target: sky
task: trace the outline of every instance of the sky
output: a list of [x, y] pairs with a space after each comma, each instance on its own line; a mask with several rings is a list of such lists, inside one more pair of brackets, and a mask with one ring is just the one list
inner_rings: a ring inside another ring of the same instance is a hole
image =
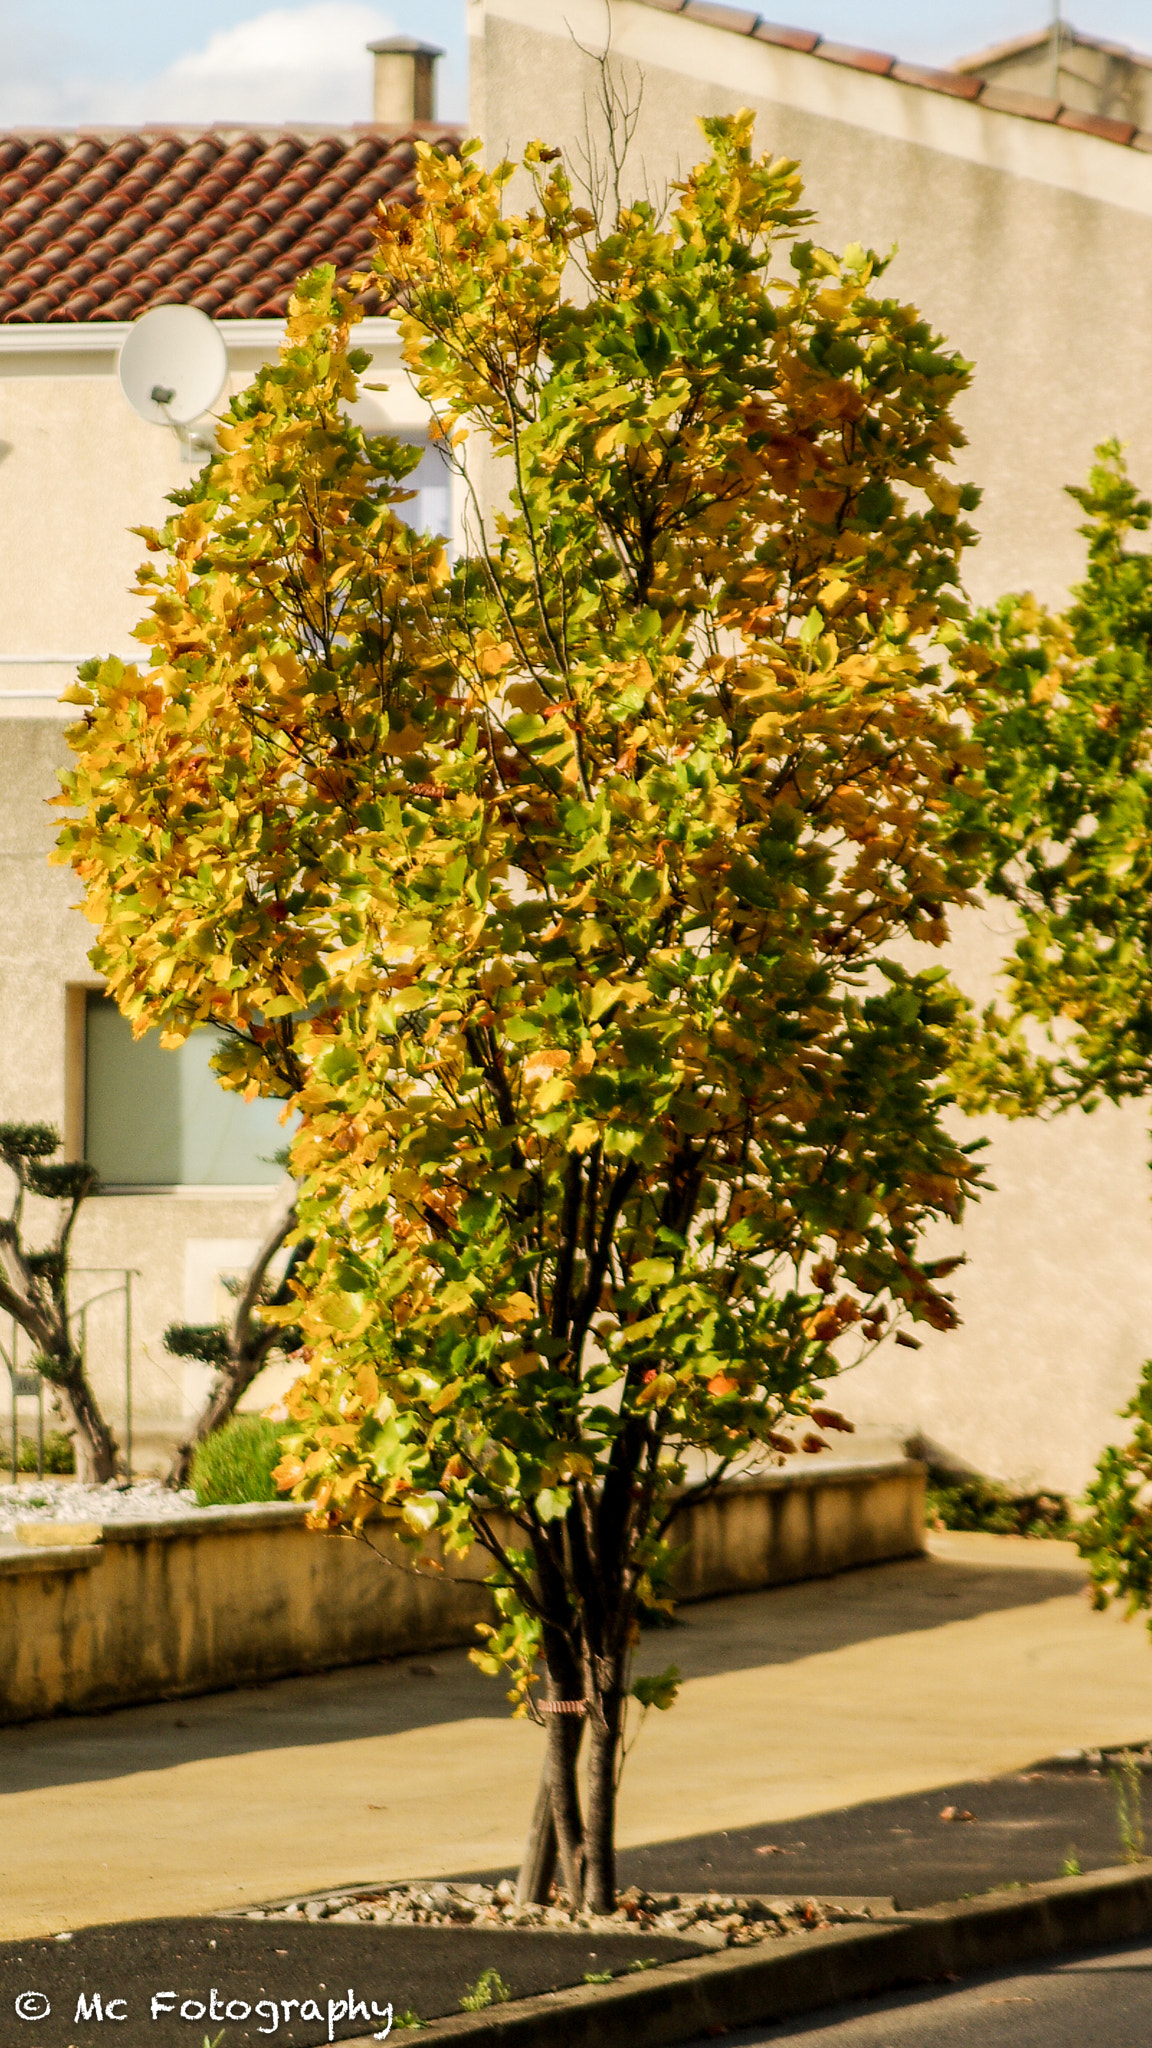
[[[438, 111], [446, 120], [466, 118], [465, 0], [281, 0], [271, 7], [262, 0], [0, 0], [0, 125], [233, 120], [357, 120], [371, 115], [371, 62], [363, 47], [371, 39], [402, 32], [445, 47]], [[821, 0], [780, 0], [765, 10], [773, 18], [916, 61], [941, 64], [1050, 22], [1051, 0]], [[1152, 52], [1152, 0], [1065, 0], [1065, 16], [1077, 29]]]

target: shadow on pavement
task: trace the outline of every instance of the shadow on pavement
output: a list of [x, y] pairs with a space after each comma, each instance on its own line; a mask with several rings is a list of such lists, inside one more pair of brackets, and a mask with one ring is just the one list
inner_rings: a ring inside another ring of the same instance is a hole
[[[1125, 1860], [1114, 1785], [1106, 1774], [1048, 1768], [987, 1780], [973, 1780], [812, 1816], [621, 1851], [621, 1881], [682, 1891], [712, 1889], [739, 1892], [893, 1897], [903, 1909], [929, 1905], [1006, 1886], [1041, 1882], [1070, 1874], [1074, 1864], [1084, 1871], [1114, 1867]], [[1152, 1834], [1152, 1784], [1146, 1793]], [[941, 1818], [945, 1812], [972, 1817], [966, 1820]]]
[[[269, 2038], [296, 2048], [373, 2033], [390, 2003], [396, 2015], [411, 2011], [424, 2020], [459, 2012], [461, 1999], [488, 1969], [495, 1969], [514, 1999], [581, 1982], [586, 1972], [623, 1972], [701, 1952], [698, 1945], [666, 1937], [335, 1925], [206, 1919], [127, 1922], [77, 1931], [68, 1944], [33, 1939], [0, 1943], [0, 2037], [8, 2047], [18, 2029], [10, 2016], [35, 2022], [38, 2048], [73, 2048], [102, 2039], [110, 2018], [120, 2048], [193, 2048], [221, 2033], [231, 2048]], [[311, 2000], [322, 2019], [300, 2016]], [[329, 2030], [328, 2001], [336, 2008]], [[108, 2000], [121, 2002], [108, 2015]], [[350, 1992], [361, 2010], [351, 2011]]]
[[[503, 1720], [508, 1712], [503, 1686], [478, 1673], [463, 1650], [446, 1650], [208, 1695], [0, 1729], [0, 1779], [8, 1792], [127, 1776], [209, 1758], [358, 1740], [478, 1718]], [[1030, 1606], [1075, 1593], [1081, 1582], [1075, 1572], [1043, 1563], [1002, 1566], [921, 1557], [845, 1572], [834, 1577], [684, 1606], [672, 1631], [646, 1634], [638, 1659], [639, 1668], [661, 1668], [672, 1656], [687, 1679], [791, 1662], [873, 1639], [927, 1630], [992, 1612]]]

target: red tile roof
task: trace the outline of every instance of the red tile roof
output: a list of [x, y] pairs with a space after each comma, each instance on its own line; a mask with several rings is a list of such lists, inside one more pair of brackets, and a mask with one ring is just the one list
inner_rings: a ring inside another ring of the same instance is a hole
[[[1126, 122], [1063, 105], [1058, 101], [1016, 91], [976, 75], [980, 62], [990, 63], [1047, 40], [1047, 32], [998, 47], [950, 71], [904, 63], [888, 54], [842, 45], [810, 31], [780, 26], [737, 6], [719, 4], [719, 0], [641, 0], [641, 4], [684, 18], [870, 74], [889, 77], [899, 83], [971, 101], [993, 110], [1082, 132], [1144, 152], [1152, 152], [1152, 133]], [[1102, 43], [1064, 28], [1065, 39], [1143, 64], [1152, 64], [1152, 60], [1111, 44]]]
[[301, 127], [260, 130], [227, 127], [60, 132], [0, 132], [0, 323], [126, 321], [159, 304], [189, 304], [221, 319], [283, 317], [294, 280], [319, 262], [334, 262], [342, 279], [365, 265], [372, 249], [374, 213], [379, 200], [411, 201], [417, 136], [455, 148], [461, 131], [441, 124], [421, 124], [401, 134], [366, 125], [344, 130]]

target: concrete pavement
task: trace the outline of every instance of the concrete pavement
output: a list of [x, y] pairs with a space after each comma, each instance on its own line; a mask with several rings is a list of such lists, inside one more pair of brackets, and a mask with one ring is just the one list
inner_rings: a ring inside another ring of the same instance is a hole
[[[453, 1652], [184, 1701], [0, 1731], [0, 1939], [134, 1918], [204, 1912], [339, 1883], [495, 1868], [517, 1861], [535, 1787], [541, 1740], [532, 1726], [510, 1721], [500, 1687]], [[1152, 1649], [1141, 1626], [1089, 1611], [1080, 1563], [1068, 1546], [975, 1535], [934, 1537], [930, 1557], [682, 1609], [682, 1627], [645, 1637], [641, 1663], [651, 1669], [677, 1662], [685, 1682], [672, 1712], [651, 1715], [625, 1771], [619, 1833], [624, 1846], [791, 1818], [1020, 1768], [1065, 1749], [1143, 1741], [1152, 1731]]]

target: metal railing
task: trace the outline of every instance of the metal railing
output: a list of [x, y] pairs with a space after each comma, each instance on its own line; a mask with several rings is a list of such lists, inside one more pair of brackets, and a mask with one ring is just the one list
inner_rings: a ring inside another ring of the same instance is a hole
[[[123, 1297], [124, 1452], [127, 1482], [132, 1481], [132, 1280], [140, 1275], [140, 1269], [73, 1267], [72, 1275], [90, 1278], [117, 1275], [116, 1283], [89, 1296], [69, 1313], [69, 1325], [79, 1324], [79, 1348], [86, 1374], [88, 1366], [88, 1311], [100, 1301]], [[9, 1350], [0, 1341], [0, 1357], [9, 1372], [11, 1400], [11, 1467], [13, 1484], [17, 1481], [19, 1461], [18, 1400], [36, 1398], [38, 1405], [38, 1436], [37, 1477], [44, 1477], [44, 1375], [35, 1369], [21, 1369], [19, 1359], [20, 1326], [12, 1318]]]

